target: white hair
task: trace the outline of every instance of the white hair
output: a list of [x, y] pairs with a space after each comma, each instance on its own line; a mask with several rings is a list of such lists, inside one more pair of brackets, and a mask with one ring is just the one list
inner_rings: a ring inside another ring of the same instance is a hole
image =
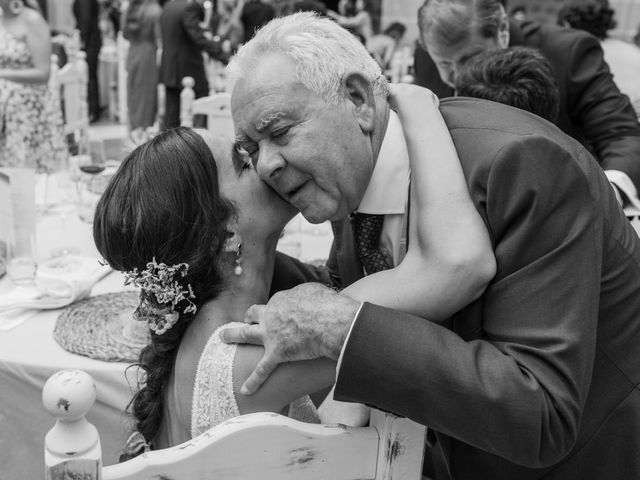
[[387, 96], [389, 91], [387, 82], [379, 66], [356, 37], [333, 21], [311, 12], [301, 12], [274, 19], [259, 30], [251, 40], [239, 48], [227, 67], [227, 77], [233, 84], [237, 79], [250, 78], [257, 64], [269, 53], [282, 53], [294, 61], [296, 65], [296, 77], [302, 84], [321, 97], [329, 104], [337, 106], [344, 97], [340, 89], [343, 76], [350, 72], [357, 71], [364, 75], [372, 84], [376, 94]]

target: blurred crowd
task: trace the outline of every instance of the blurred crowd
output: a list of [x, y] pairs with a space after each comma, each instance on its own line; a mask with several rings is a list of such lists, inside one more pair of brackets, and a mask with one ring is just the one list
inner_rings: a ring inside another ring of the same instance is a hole
[[[66, 62], [66, 40], [76, 36], [80, 47], [85, 52], [88, 69], [87, 105], [90, 122], [98, 121], [105, 112], [100, 100], [99, 57], [104, 44], [114, 45], [120, 33], [127, 42], [126, 65], [127, 77], [126, 84], [127, 108], [131, 140], [137, 145], [159, 130], [180, 125], [180, 98], [183, 77], [193, 77], [196, 99], [225, 89], [224, 67], [236, 50], [253, 36], [256, 30], [273, 18], [297, 11], [313, 11], [332, 19], [359, 38], [390, 80], [411, 81], [431, 89], [442, 98], [454, 93], [495, 98], [495, 83], [487, 82], [487, 68], [495, 75], [522, 75], [541, 79], [526, 85], [541, 88], [531, 98], [545, 91], [545, 102], [530, 101], [540, 115], [552, 120], [565, 113], [555, 104], [563, 101], [563, 86], [554, 85], [554, 61], [547, 55], [520, 49], [515, 52], [488, 52], [469, 63], [458, 79], [465, 82], [458, 85], [435, 63], [419, 38], [415, 45], [415, 55], [406, 66], [403, 77], [393, 77], [394, 59], [412, 47], [405, 38], [406, 26], [398, 22], [380, 25], [381, 2], [370, 0], [62, 0], [1, 0], [3, 33], [10, 39], [0, 44], [0, 154], [0, 165], [21, 164], [56, 167], [60, 157], [48, 154], [65, 148], [59, 141], [62, 118], [45, 86], [49, 80], [51, 53], [57, 53], [60, 67]], [[635, 44], [611, 37], [610, 32], [616, 26], [615, 13], [606, 0], [568, 0], [563, 2], [521, 2], [509, 10], [511, 39], [504, 47], [532, 47], [525, 42], [513, 42], [530, 25], [554, 24], [586, 31], [597, 38], [617, 86], [631, 101], [636, 111], [640, 114], [640, 83], [636, 79], [640, 66], [640, 31], [635, 36]], [[542, 3], [554, 3], [554, 9], [540, 7]], [[509, 77], [504, 84], [512, 84], [514, 79]], [[511, 68], [514, 61], [521, 70]]]

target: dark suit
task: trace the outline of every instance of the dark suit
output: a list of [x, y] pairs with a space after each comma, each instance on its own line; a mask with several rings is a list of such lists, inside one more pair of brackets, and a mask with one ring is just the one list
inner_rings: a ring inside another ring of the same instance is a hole
[[275, 11], [273, 7], [267, 3], [256, 0], [251, 0], [244, 5], [241, 16], [241, 20], [244, 31], [244, 43], [248, 42], [255, 34], [255, 32], [275, 17]]
[[[559, 116], [556, 123], [559, 128], [589, 148], [604, 170], [619, 170], [627, 174], [640, 191], [640, 126], [627, 96], [622, 95], [614, 83], [608, 67], [603, 58], [603, 52], [598, 40], [585, 32], [551, 25], [541, 25], [530, 22], [519, 24], [512, 23], [510, 27], [510, 46], [521, 45], [538, 49], [549, 61], [555, 74], [560, 93]], [[429, 88], [441, 95], [451, 95], [452, 90], [442, 92], [442, 83], [439, 79], [435, 65], [427, 53], [420, 49], [415, 55], [416, 84]]]
[[[609, 479], [640, 478], [640, 346], [640, 241], [618, 205], [608, 181], [588, 151], [548, 123], [524, 111], [482, 100], [457, 98], [441, 101], [441, 110], [455, 143], [473, 200], [488, 229], [497, 260], [497, 273], [480, 299], [456, 314], [445, 327], [410, 315], [367, 304], [361, 309], [345, 348], [335, 390], [335, 399], [364, 403], [409, 417], [431, 428], [429, 438], [454, 479]], [[333, 251], [340, 276], [341, 258], [347, 260], [346, 269], [354, 270], [350, 258]], [[339, 234], [346, 243], [348, 229]]]
[[73, 11], [80, 34], [83, 50], [86, 54], [86, 58], [88, 70], [88, 107], [91, 121], [99, 120], [101, 108], [99, 94], [99, 88], [97, 72], [98, 68], [99, 54], [102, 44], [101, 32], [98, 25], [99, 17], [99, 5], [97, 0], [75, 0], [73, 7]]
[[191, 76], [195, 82], [194, 90], [196, 98], [208, 95], [209, 89], [202, 55], [203, 51], [215, 58], [223, 58], [220, 43], [206, 38], [199, 22], [204, 21], [204, 9], [196, 2], [190, 2], [186, 0], [173, 0], [165, 4], [160, 20], [163, 46], [160, 70], [160, 82], [164, 84], [166, 93], [165, 122], [165, 128], [173, 128], [180, 125], [180, 94], [182, 86], [182, 79], [186, 76]]

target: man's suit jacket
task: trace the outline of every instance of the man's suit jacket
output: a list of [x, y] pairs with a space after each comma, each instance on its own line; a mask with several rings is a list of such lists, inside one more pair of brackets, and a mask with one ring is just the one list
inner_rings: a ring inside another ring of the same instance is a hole
[[[598, 39], [585, 32], [553, 25], [543, 25], [524, 21], [521, 25], [513, 22], [510, 26], [510, 47], [519, 45], [538, 49], [551, 64], [559, 89], [559, 115], [556, 125], [563, 131], [589, 148], [604, 170], [619, 170], [627, 174], [640, 192], [640, 124], [627, 96], [621, 94], [614, 82], [603, 56], [603, 52]], [[416, 83], [445, 95], [452, 95], [452, 90], [443, 92], [435, 64], [424, 50], [418, 49], [415, 56]]]
[[640, 355], [640, 241], [619, 207], [606, 177], [585, 148], [549, 123], [527, 112], [483, 100], [455, 98], [441, 101], [441, 110], [461, 159], [471, 196], [489, 231], [497, 261], [497, 274], [480, 298], [454, 316], [445, 327], [420, 318], [364, 303], [345, 348], [335, 390], [335, 399], [369, 404], [416, 420], [437, 433], [430, 435], [454, 479], [605, 479], [640, 478]]
[[169, 88], [182, 88], [182, 79], [186, 76], [194, 77], [196, 97], [208, 95], [208, 84], [205, 72], [202, 54], [203, 51], [216, 58], [222, 57], [220, 44], [205, 37], [202, 29], [199, 24], [204, 18], [204, 11], [198, 3], [185, 0], [173, 0], [165, 4], [160, 20], [163, 46], [160, 71], [160, 82]]

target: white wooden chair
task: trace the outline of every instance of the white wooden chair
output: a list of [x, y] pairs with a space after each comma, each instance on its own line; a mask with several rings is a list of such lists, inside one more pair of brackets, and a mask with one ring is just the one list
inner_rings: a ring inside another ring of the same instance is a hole
[[75, 134], [78, 141], [81, 153], [89, 153], [89, 120], [87, 98], [88, 69], [85, 52], [79, 51], [68, 53], [68, 61], [62, 68], [52, 67], [52, 71], [49, 84], [56, 97], [60, 99], [64, 117], [64, 135]]
[[199, 114], [207, 116], [207, 129], [215, 135], [221, 134], [227, 136], [232, 139], [234, 138], [234, 130], [230, 107], [230, 94], [226, 92], [222, 92], [196, 99], [193, 87], [195, 83], [192, 77], [185, 77], [182, 82], [183, 88], [181, 92], [180, 107], [180, 121], [182, 126], [193, 127], [193, 116]]
[[180, 445], [163, 450], [151, 451], [126, 462], [106, 467], [101, 466], [100, 443], [97, 431], [84, 417], [96, 398], [95, 384], [87, 373], [77, 370], [66, 370], [54, 374], [43, 388], [43, 404], [58, 420], [45, 438], [45, 472], [47, 480], [78, 478], [85, 480], [141, 480], [164, 479], [181, 480], [204, 479], [227, 480], [321, 480], [389, 479], [416, 480], [421, 478], [425, 428], [409, 420], [373, 410], [369, 427], [346, 427], [342, 425], [315, 425], [302, 423], [274, 413], [256, 413], [231, 419]]

